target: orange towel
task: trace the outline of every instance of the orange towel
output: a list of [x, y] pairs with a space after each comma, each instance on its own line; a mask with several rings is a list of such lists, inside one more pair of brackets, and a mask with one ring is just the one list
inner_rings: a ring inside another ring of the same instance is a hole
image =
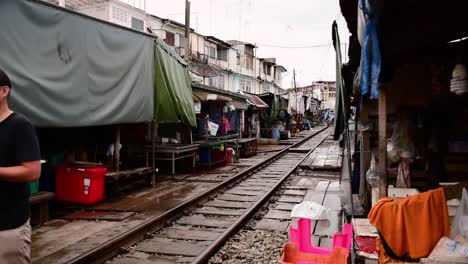
[[[441, 188], [430, 191], [399, 200], [395, 200], [388, 198], [384, 198], [378, 201], [371, 210], [368, 216], [370, 223], [377, 228], [383, 240], [398, 258], [406, 259], [404, 258], [417, 259], [428, 256], [436, 245], [440, 238], [449, 235], [450, 231], [448, 213], [444, 190]], [[388, 263], [389, 259], [382, 256], [385, 254], [380, 254], [380, 263]], [[377, 243], [378, 248], [382, 248], [382, 243]], [[393, 255], [386, 252], [391, 258]]]

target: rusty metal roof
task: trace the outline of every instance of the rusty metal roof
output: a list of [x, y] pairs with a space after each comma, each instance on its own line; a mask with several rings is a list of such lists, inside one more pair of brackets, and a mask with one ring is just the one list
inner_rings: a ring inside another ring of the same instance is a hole
[[251, 94], [246, 93], [245, 95], [247, 95], [255, 107], [260, 108], [269, 108], [269, 105], [266, 103], [260, 98], [257, 95]]

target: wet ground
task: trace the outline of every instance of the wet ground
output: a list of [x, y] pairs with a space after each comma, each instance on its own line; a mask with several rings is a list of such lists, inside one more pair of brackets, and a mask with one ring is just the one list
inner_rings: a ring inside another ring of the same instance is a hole
[[[312, 221], [312, 241], [315, 246], [330, 248], [332, 244], [333, 236], [336, 232], [341, 232], [344, 211], [350, 209], [349, 180], [345, 177], [341, 177], [341, 151], [338, 147], [336, 142], [328, 138], [310, 155], [311, 159], [306, 159], [303, 165], [283, 187], [275, 199], [271, 199], [268, 207], [263, 209], [245, 228], [232, 237], [210, 261], [211, 264], [226, 263], [278, 263], [278, 259], [281, 255], [283, 244], [287, 242], [289, 238], [288, 231], [290, 226], [295, 226], [297, 220], [290, 217], [291, 211], [294, 206], [304, 201], [311, 201], [321, 204], [330, 210], [329, 220]], [[333, 161], [340, 160], [340, 166]], [[315, 162], [314, 166], [309, 165]]]
[[283, 145], [259, 145], [259, 152], [256, 156], [241, 160], [237, 163], [208, 170], [204, 170], [193, 174], [185, 174], [177, 175], [174, 180], [168, 176], [159, 176], [157, 185], [153, 187], [146, 187], [141, 190], [107, 200], [94, 206], [85, 208], [74, 208], [70, 214], [64, 216], [59, 219], [53, 220], [33, 230], [32, 258], [34, 263], [66, 263], [83, 253], [122, 234], [132, 228], [136, 227], [151, 217], [160, 215], [187, 200], [194, 197], [219, 183], [228, 179], [243, 170], [265, 159], [274, 153], [293, 143], [301, 140], [314, 131], [304, 131], [297, 137], [289, 140]]

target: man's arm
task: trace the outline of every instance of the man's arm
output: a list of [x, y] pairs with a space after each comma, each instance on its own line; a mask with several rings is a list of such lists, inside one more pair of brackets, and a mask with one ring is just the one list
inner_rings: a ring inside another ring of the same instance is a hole
[[0, 180], [10, 182], [33, 182], [38, 180], [40, 176], [41, 172], [41, 163], [38, 159], [37, 161], [27, 161], [21, 162], [21, 165], [12, 167], [0, 167]]

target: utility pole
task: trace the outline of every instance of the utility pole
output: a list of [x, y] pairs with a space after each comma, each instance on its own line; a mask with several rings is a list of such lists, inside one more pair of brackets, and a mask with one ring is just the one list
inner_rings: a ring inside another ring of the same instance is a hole
[[185, 59], [188, 63], [189, 62], [190, 52], [190, 1], [188, 0], [186, 0], [185, 13], [185, 35], [186, 39], [185, 48]]
[[296, 77], [295, 70], [293, 67], [293, 83], [295, 92], [297, 92], [296, 81]]
[[296, 75], [294, 67], [293, 70], [293, 82], [295, 94], [294, 97], [295, 95], [296, 107], [296, 120], [298, 121], [299, 116], [298, 112], [299, 112], [298, 106], [298, 102], [297, 98], [298, 98], [297, 94], [298, 90], [297, 92], [296, 79]]

